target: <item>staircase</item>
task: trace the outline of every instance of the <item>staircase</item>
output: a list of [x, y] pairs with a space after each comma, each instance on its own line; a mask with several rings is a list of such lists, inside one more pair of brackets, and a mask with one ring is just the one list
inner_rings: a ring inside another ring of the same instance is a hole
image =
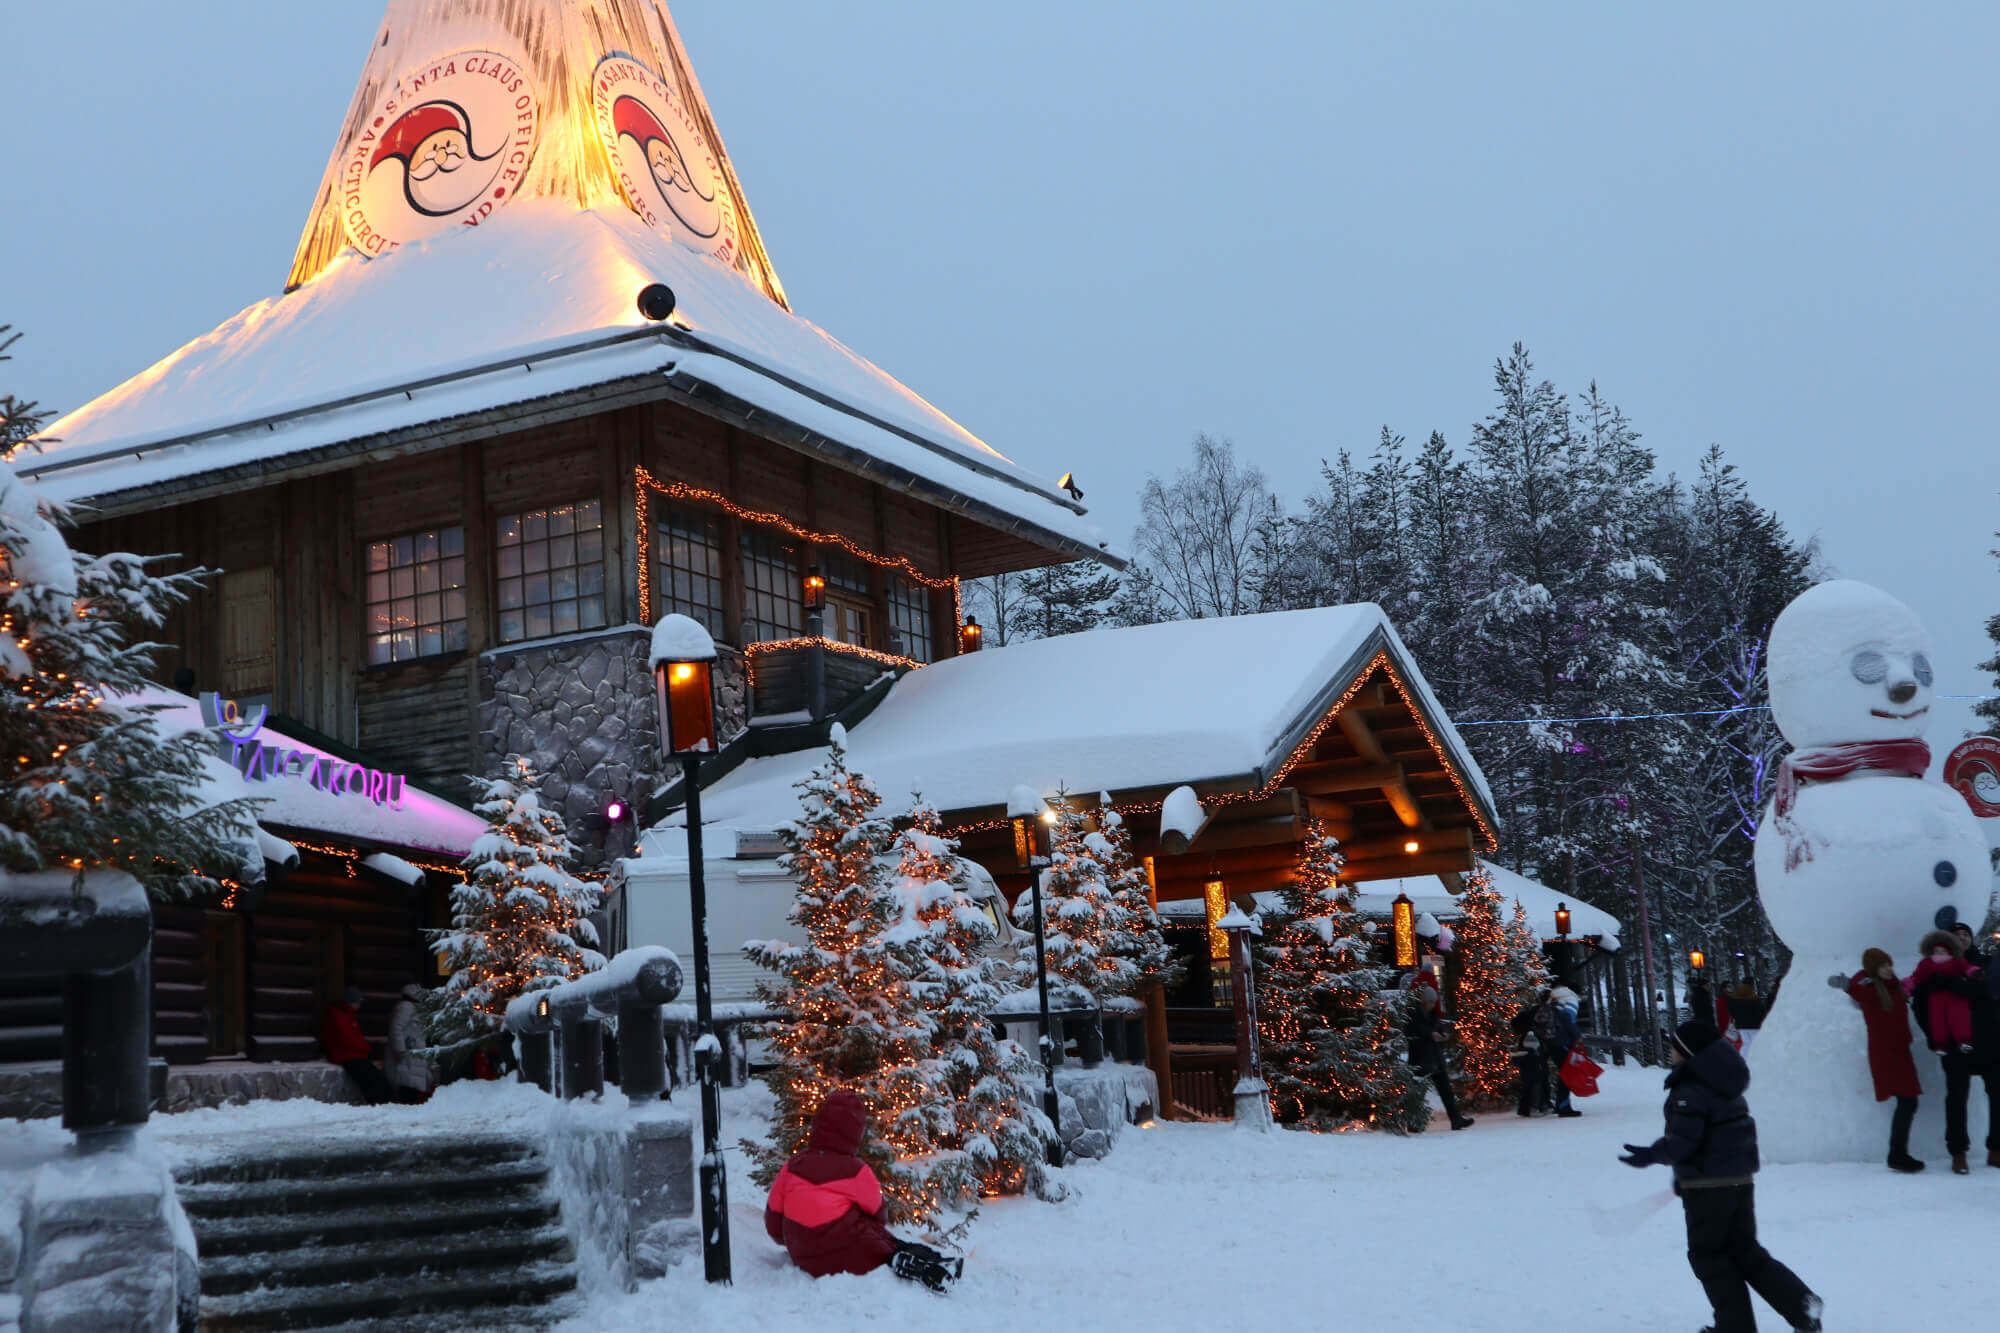
[[178, 1172], [178, 1194], [198, 1237], [202, 1330], [325, 1329], [537, 1329], [576, 1312], [574, 1251], [540, 1151], [528, 1140], [485, 1136], [374, 1145], [339, 1144], [200, 1162]]

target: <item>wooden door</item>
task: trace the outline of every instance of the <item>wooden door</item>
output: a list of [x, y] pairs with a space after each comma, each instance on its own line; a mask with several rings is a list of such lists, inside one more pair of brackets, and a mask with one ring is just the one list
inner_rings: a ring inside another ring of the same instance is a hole
[[244, 1054], [246, 1034], [245, 1009], [246, 954], [243, 918], [233, 912], [207, 911], [203, 926], [203, 957], [207, 990], [206, 1027], [210, 1056], [236, 1056]]
[[274, 694], [277, 675], [275, 570], [269, 566], [223, 574], [221, 582], [222, 605], [221, 630], [223, 661], [221, 691], [227, 698], [244, 699]]

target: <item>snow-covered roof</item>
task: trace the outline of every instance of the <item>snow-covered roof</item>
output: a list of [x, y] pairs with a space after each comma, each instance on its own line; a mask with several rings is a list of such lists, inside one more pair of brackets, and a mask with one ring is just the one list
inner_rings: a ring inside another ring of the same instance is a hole
[[[1621, 925], [1612, 914], [1589, 904], [1562, 896], [1539, 882], [1486, 860], [1479, 863], [1489, 874], [1502, 902], [1503, 918], [1511, 920], [1513, 902], [1518, 899], [1527, 914], [1529, 928], [1542, 940], [1557, 939], [1555, 912], [1560, 902], [1571, 911], [1570, 938], [1579, 939], [1603, 936], [1615, 940]], [[1388, 918], [1397, 895], [1407, 893], [1418, 913], [1428, 913], [1450, 922], [1463, 916], [1463, 899], [1452, 895], [1435, 875], [1365, 882], [1357, 892], [1357, 905], [1364, 914]]]
[[[906, 813], [914, 785], [941, 811], [1001, 806], [1017, 783], [1039, 791], [1116, 792], [1214, 780], [1267, 785], [1311, 728], [1380, 654], [1385, 654], [1445, 750], [1447, 760], [1491, 814], [1492, 799], [1484, 778], [1379, 606], [1364, 604], [1089, 631], [950, 658], [905, 675], [847, 736], [849, 764], [872, 779], [889, 813]], [[751, 759], [702, 792], [704, 821], [744, 829], [772, 829], [795, 819], [799, 800], [792, 786], [821, 761], [822, 750]]]
[[[726, 266], [657, 234], [624, 209], [582, 210], [553, 201], [523, 200], [479, 227], [414, 242], [379, 260], [346, 253], [303, 289], [262, 300], [48, 428], [56, 442], [17, 460], [17, 470], [53, 499], [104, 501], [137, 489], [273, 460], [617, 382], [718, 392], [860, 454], [890, 481], [911, 477], [973, 517], [1018, 525], [1038, 541], [1121, 560], [1099, 528], [1049, 482], [1036, 479], [823, 329], [779, 306]], [[635, 308], [636, 293], [656, 281], [672, 288], [678, 301], [673, 324], [648, 323]]]
[[[265, 800], [255, 815], [260, 826], [327, 835], [460, 859], [486, 830], [486, 822], [463, 807], [405, 784], [398, 804], [376, 803], [358, 788], [345, 792], [322, 790], [298, 775], [251, 781], [218, 752], [207, 758], [208, 782], [201, 796], [208, 805], [251, 796]], [[197, 701], [165, 688], [155, 688], [136, 698], [136, 702], [161, 706], [154, 719], [162, 735], [202, 729], [205, 725]], [[334, 758], [325, 749], [285, 736], [267, 722], [260, 737], [329, 760]], [[267, 858], [274, 849], [263, 846]]]

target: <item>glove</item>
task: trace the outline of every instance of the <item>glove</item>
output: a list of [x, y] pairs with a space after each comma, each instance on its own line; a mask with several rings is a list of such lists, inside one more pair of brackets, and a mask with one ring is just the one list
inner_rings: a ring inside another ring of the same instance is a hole
[[1827, 977], [1826, 982], [1828, 986], [1837, 990], [1846, 990], [1850, 980], [1844, 975], [1835, 974]]
[[1654, 1161], [1651, 1148], [1647, 1146], [1624, 1144], [1626, 1154], [1618, 1158], [1622, 1163], [1635, 1168], [1642, 1168], [1652, 1165]]

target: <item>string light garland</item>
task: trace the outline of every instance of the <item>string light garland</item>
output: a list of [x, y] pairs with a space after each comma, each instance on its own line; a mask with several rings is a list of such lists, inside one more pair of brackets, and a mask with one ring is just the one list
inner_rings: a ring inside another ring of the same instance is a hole
[[754, 643], [744, 649], [749, 683], [755, 685], [756, 658], [778, 652], [818, 647], [828, 651], [869, 661], [888, 667], [919, 668], [923, 664], [911, 658], [883, 653], [823, 637], [803, 637]]
[[719, 493], [681, 481], [662, 481], [640, 464], [635, 469], [635, 511], [638, 551], [638, 578], [640, 617], [647, 624], [656, 618], [652, 589], [650, 509], [654, 493], [668, 500], [698, 503], [716, 508], [738, 520], [777, 529], [799, 541], [813, 545], [833, 547], [876, 567], [895, 570], [919, 585], [937, 591], [951, 591], [954, 639], [963, 621], [960, 582], [956, 576], [939, 577], [922, 572], [906, 557], [885, 555], [867, 549], [841, 534], [808, 529], [781, 515], [749, 509]]

